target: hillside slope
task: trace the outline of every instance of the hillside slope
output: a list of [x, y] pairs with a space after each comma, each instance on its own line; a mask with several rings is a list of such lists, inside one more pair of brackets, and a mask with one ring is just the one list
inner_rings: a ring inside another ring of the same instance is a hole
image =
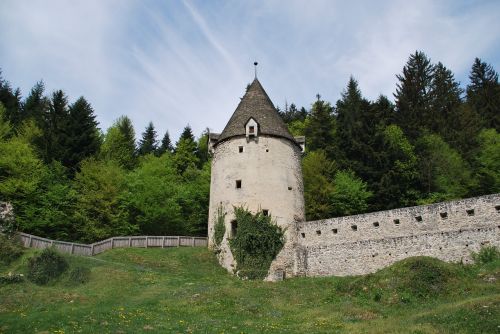
[[[207, 249], [191, 248], [173, 248], [169, 249], [116, 249], [92, 258], [67, 256], [71, 266], [83, 266], [91, 269], [90, 281], [84, 284], [71, 283], [67, 274], [49, 286], [38, 286], [29, 282], [0, 286], [0, 333], [135, 333], [139, 332], [164, 333], [436, 333], [500, 333], [500, 261], [472, 267], [445, 263], [431, 258], [411, 258], [371, 275], [339, 278], [296, 278], [276, 283], [238, 280], [219, 267], [213, 255]], [[0, 267], [0, 275], [8, 272], [25, 273], [27, 259], [35, 252], [31, 250], [9, 267]]]

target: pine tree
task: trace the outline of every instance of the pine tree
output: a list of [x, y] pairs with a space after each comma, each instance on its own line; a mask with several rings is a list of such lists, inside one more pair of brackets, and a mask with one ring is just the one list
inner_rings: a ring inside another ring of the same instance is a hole
[[148, 126], [146, 127], [145, 131], [142, 135], [142, 137], [139, 144], [138, 153], [143, 156], [149, 154], [156, 154], [158, 149], [156, 136], [156, 132], [154, 128], [153, 122], [149, 122]]
[[333, 109], [329, 102], [322, 101], [318, 93], [317, 100], [313, 105], [307, 125], [305, 129], [305, 133], [307, 140], [307, 150], [310, 151], [321, 149], [325, 150], [328, 157], [333, 156], [334, 149], [332, 144], [334, 140], [335, 126], [335, 120], [333, 116]]
[[368, 114], [371, 111], [369, 102], [363, 98], [357, 82], [352, 76], [348, 83], [346, 90], [342, 93], [341, 98], [336, 104], [337, 120], [336, 142], [337, 146], [336, 154], [335, 158], [342, 169], [352, 169], [357, 174], [364, 178], [372, 172], [369, 166], [372, 160], [370, 147], [368, 145], [372, 138], [375, 132], [373, 126], [375, 122]]
[[173, 152], [173, 147], [171, 141], [170, 136], [168, 131], [167, 130], [161, 142], [161, 144], [159, 148], [158, 149], [158, 154], [161, 155], [167, 152]]
[[15, 129], [22, 121], [21, 108], [21, 94], [19, 89], [13, 90], [9, 82], [3, 79], [0, 72], [0, 101], [3, 105], [5, 109], [5, 116]]
[[50, 102], [49, 112], [47, 122], [47, 126], [45, 130], [45, 137], [47, 140], [47, 149], [44, 155], [47, 159], [46, 162], [50, 162], [54, 160], [62, 162], [65, 156], [69, 141], [69, 113], [67, 97], [61, 89], [53, 93]]
[[476, 58], [472, 67], [471, 73], [469, 77], [471, 81], [470, 85], [467, 86], [467, 102], [475, 109], [482, 120], [483, 126], [487, 128], [494, 128], [498, 131], [500, 131], [500, 86], [498, 82], [498, 73], [494, 70], [492, 66]]
[[82, 161], [87, 158], [96, 155], [99, 149], [101, 144], [99, 131], [92, 106], [86, 101], [84, 97], [80, 97], [77, 101], [72, 104], [69, 109], [69, 119], [68, 130], [69, 138], [66, 153], [63, 160], [63, 164], [67, 167], [73, 169]]
[[188, 124], [184, 129], [176, 145], [174, 157], [174, 161], [178, 170], [181, 175], [189, 168], [194, 168], [199, 165], [199, 159], [197, 155], [197, 145], [194, 139], [191, 128]]
[[411, 142], [417, 139], [427, 126], [430, 120], [432, 95], [431, 93], [432, 87], [432, 80], [434, 69], [430, 61], [423, 52], [416, 51], [414, 55], [410, 55], [409, 59], [403, 69], [403, 75], [397, 75], [398, 82], [395, 96], [396, 102], [397, 122]]
[[192, 132], [192, 130], [189, 124], [183, 129], [183, 131], [179, 139], [179, 141], [185, 139], [189, 140], [194, 141], [194, 136]]
[[457, 116], [458, 111], [462, 103], [461, 98], [463, 91], [460, 87], [459, 83], [455, 80], [453, 73], [440, 62], [434, 67], [431, 85], [431, 105], [430, 109], [431, 113], [428, 120], [426, 120], [427, 127], [430, 131], [438, 134], [448, 141], [453, 141], [453, 127], [452, 125]]

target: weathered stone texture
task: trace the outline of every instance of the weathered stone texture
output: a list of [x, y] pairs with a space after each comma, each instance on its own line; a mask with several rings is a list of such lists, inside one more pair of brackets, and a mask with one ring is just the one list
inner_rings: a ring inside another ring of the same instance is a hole
[[354, 275], [370, 273], [410, 256], [430, 256], [452, 262], [471, 262], [471, 251], [477, 252], [484, 245], [500, 246], [500, 194], [486, 196], [430, 205], [391, 210], [359, 215], [300, 223], [297, 226], [298, 240], [295, 256], [295, 275], [316, 276], [337, 276]]
[[12, 221], [14, 218], [14, 212], [13, 208], [11, 204], [7, 202], [0, 202], [0, 222], [5, 221]]

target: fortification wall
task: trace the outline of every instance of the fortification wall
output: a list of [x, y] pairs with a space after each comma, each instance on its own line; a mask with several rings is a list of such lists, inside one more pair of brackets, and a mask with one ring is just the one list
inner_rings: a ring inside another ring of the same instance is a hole
[[492, 245], [500, 247], [500, 193], [485, 196], [424, 206], [411, 207], [352, 216], [297, 223], [297, 240], [295, 258], [295, 275], [316, 276], [337, 276], [356, 275], [370, 273], [408, 257], [417, 256], [432, 256], [445, 261], [456, 262], [462, 261], [466, 263], [471, 261], [471, 251], [477, 252], [484, 245]]

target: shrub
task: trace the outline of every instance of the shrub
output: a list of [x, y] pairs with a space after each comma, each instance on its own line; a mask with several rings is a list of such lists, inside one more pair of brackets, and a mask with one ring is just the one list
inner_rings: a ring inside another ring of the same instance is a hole
[[8, 237], [7, 235], [0, 234], [0, 262], [7, 265], [14, 261], [22, 255], [24, 251], [24, 248], [21, 242], [17, 236]]
[[478, 253], [472, 253], [472, 257], [476, 264], [484, 264], [493, 262], [496, 260], [500, 259], [500, 252], [496, 247], [492, 246], [485, 246], [487, 247], [482, 247]]
[[260, 279], [265, 278], [272, 262], [282, 248], [285, 242], [284, 237], [284, 231], [278, 226], [271, 221], [271, 216], [265, 216], [260, 212], [254, 215], [244, 208], [235, 208], [235, 215], [238, 226], [236, 236], [230, 240], [230, 247], [237, 264], [236, 269], [240, 277], [252, 279]]
[[68, 266], [66, 259], [53, 248], [45, 248], [40, 254], [29, 259], [28, 266], [28, 279], [33, 282], [42, 285], [46, 284], [53, 279], [58, 277], [67, 270]]
[[69, 277], [70, 281], [74, 283], [81, 284], [88, 282], [90, 279], [90, 269], [86, 267], [77, 266], [70, 271]]
[[222, 206], [220, 205], [217, 209], [217, 214], [215, 223], [214, 228], [214, 239], [216, 246], [220, 246], [221, 243], [223, 239], [225, 232], [225, 222], [224, 222], [226, 214], [224, 211]]

